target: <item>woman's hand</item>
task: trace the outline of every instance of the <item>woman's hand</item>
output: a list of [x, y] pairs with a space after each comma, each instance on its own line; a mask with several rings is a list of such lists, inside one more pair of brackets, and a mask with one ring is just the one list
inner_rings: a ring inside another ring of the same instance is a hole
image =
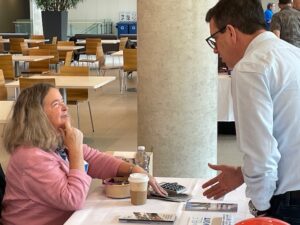
[[162, 196], [168, 196], [168, 194], [157, 182], [155, 178], [148, 174], [149, 180], [149, 184], [152, 188], [154, 192]]
[[72, 127], [69, 121], [68, 120], [65, 124], [65, 128], [60, 130], [64, 141], [64, 145], [65, 145], [68, 151], [69, 160], [70, 164], [70, 169], [79, 169], [83, 171], [84, 171], [83, 149], [83, 135], [81, 131], [76, 128]]

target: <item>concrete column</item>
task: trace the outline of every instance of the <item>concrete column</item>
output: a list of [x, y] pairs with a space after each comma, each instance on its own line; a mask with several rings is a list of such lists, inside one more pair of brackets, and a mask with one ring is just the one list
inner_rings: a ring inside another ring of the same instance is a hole
[[217, 157], [217, 57], [206, 43], [205, 38], [209, 36], [209, 27], [205, 20], [206, 12], [218, 1], [180, 0], [166, 0], [162, 1], [152, 0], [138, 0], [137, 10], [138, 14], [138, 134], [138, 145], [146, 145], [146, 151], [154, 151], [154, 176], [188, 177], [209, 177], [215, 174], [207, 166], [207, 162], [216, 163]]

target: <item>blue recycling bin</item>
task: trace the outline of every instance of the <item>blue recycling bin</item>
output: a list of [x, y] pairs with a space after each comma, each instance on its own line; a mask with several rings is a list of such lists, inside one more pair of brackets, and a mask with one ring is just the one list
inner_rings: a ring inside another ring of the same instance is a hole
[[129, 24], [129, 28], [128, 26], [129, 34], [137, 34], [137, 23], [136, 22], [132, 22], [130, 23]]
[[129, 32], [129, 26], [128, 22], [118, 22], [116, 26], [116, 27], [118, 30], [118, 36], [120, 36], [122, 34], [128, 34]]

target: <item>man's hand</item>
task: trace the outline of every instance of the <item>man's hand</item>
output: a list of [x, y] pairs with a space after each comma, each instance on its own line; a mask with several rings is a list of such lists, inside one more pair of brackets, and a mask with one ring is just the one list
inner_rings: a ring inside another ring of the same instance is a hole
[[210, 168], [211, 168], [220, 172], [217, 176], [208, 181], [202, 185], [202, 188], [208, 188], [202, 194], [208, 198], [212, 198], [217, 199], [222, 197], [226, 194], [235, 189], [244, 183], [243, 175], [241, 169], [241, 167], [236, 167], [224, 165], [216, 165], [208, 164]]

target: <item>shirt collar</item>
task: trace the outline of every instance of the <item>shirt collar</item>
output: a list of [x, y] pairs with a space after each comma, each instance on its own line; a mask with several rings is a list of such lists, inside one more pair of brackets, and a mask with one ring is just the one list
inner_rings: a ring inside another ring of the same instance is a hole
[[266, 40], [270, 39], [277, 38], [275, 34], [271, 32], [267, 31], [266, 31], [264, 32], [263, 32], [255, 37], [250, 43], [247, 48], [244, 55], [246, 55], [254, 49], [255, 49], [258, 44], [265, 41]]

